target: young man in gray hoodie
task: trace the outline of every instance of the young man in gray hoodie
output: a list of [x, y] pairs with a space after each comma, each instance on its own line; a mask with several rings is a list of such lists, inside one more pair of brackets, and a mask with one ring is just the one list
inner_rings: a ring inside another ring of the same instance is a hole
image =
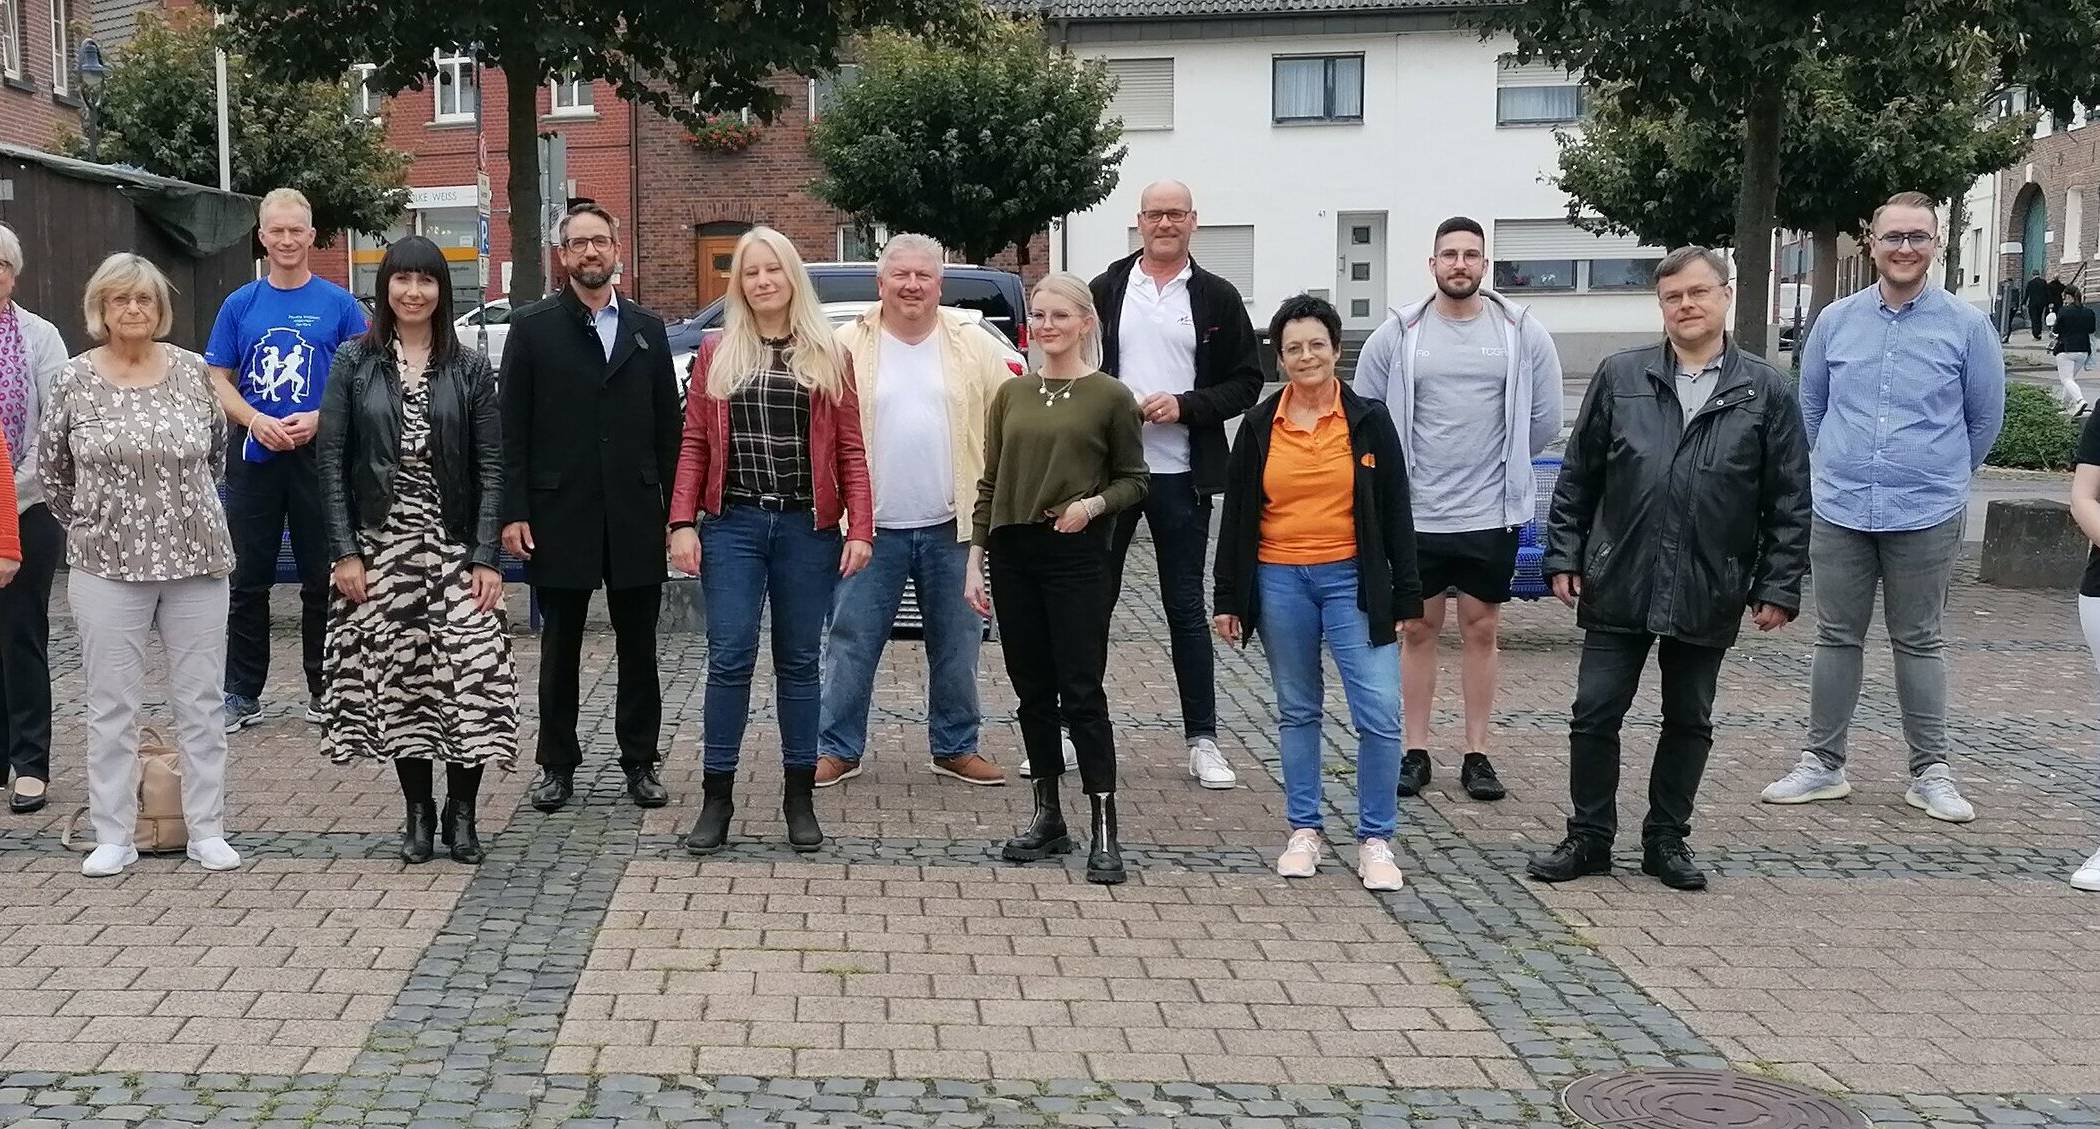
[[1353, 385], [1358, 394], [1387, 403], [1407, 456], [1425, 615], [1406, 625], [1402, 645], [1405, 746], [1398, 789], [1402, 797], [1416, 795], [1432, 778], [1428, 741], [1447, 591], [1458, 591], [1466, 743], [1459, 782], [1471, 798], [1490, 802], [1506, 795], [1487, 754], [1499, 668], [1497, 641], [1500, 606], [1509, 599], [1521, 525], [1533, 519], [1538, 494], [1530, 461], [1558, 436], [1562, 414], [1562, 369], [1551, 336], [1529, 311], [1483, 285], [1489, 265], [1484, 231], [1472, 218], [1452, 217], [1438, 227], [1429, 264], [1437, 292], [1393, 314], [1364, 344]]

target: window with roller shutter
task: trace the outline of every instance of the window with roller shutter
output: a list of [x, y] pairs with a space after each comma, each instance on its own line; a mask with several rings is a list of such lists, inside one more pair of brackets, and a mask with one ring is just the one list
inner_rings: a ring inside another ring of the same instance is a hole
[[1117, 88], [1109, 107], [1110, 116], [1121, 119], [1125, 130], [1171, 130], [1174, 125], [1174, 60], [1170, 58], [1146, 58], [1142, 59], [1105, 59], [1109, 74], [1116, 79]]
[[[1190, 256], [1207, 270], [1231, 283], [1239, 292], [1244, 302], [1252, 302], [1254, 282], [1254, 227], [1250, 225], [1230, 226], [1200, 226], [1193, 236], [1190, 247]], [[1128, 228], [1128, 246], [1133, 253], [1141, 248], [1141, 239], [1137, 228]]]
[[1578, 73], [1546, 62], [1520, 63], [1505, 55], [1499, 62], [1497, 77], [1497, 126], [1512, 127], [1573, 124], [1580, 121], [1589, 112], [1589, 94]]
[[1646, 290], [1653, 286], [1653, 267], [1665, 252], [1663, 248], [1641, 244], [1634, 236], [1594, 235], [1563, 219], [1495, 221], [1490, 249], [1493, 260], [1493, 285], [1496, 290], [1518, 293], [1599, 293]]

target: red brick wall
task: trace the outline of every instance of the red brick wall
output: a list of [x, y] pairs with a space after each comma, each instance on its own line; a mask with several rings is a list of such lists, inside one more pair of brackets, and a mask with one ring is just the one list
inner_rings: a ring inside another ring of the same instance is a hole
[[[2100, 265], [2089, 262], [2100, 244], [2100, 123], [2054, 134], [2036, 141], [2025, 160], [1999, 174], [1997, 230], [2000, 242], [2022, 241], [2028, 168], [2047, 208], [2047, 229], [2055, 233], [2055, 241], [2047, 247], [2045, 276], [2070, 279], [2085, 267], [2079, 281], [2090, 291], [2100, 275]], [[1994, 282], [2012, 278], [2024, 283], [2023, 255], [1999, 255], [1994, 247], [1985, 248], [1992, 263], [1982, 273]], [[2081, 228], [2072, 262], [2064, 262], [2067, 239], [2068, 196], [2073, 190], [2082, 194]]]
[[[23, 75], [20, 79], [8, 78], [0, 83], [0, 142], [47, 151], [56, 150], [55, 139], [66, 126], [77, 132], [80, 124], [79, 104], [53, 96], [52, 19], [52, 0], [17, 0], [27, 32], [22, 48]], [[92, 12], [87, 0], [71, 0], [68, 6], [69, 23], [86, 26]], [[75, 47], [83, 33], [77, 25], [72, 37]]]
[[[671, 317], [698, 311], [697, 231], [702, 225], [721, 222], [772, 226], [787, 235], [807, 261], [830, 261], [838, 258], [838, 230], [848, 219], [809, 194], [808, 186], [822, 171], [809, 148], [809, 84], [805, 78], [783, 76], [773, 85], [787, 96], [787, 105], [749, 148], [734, 154], [709, 153], [692, 146], [683, 127], [650, 111], [642, 112], [636, 161], [644, 195], [640, 232], [629, 253], [642, 259], [644, 282], [635, 292], [643, 303]], [[996, 257], [991, 265], [1020, 270], [1031, 283], [1048, 269], [1048, 233], [1031, 240], [1031, 265], [1020, 269], [1012, 251]]]
[[[552, 92], [541, 86], [534, 107], [541, 133], [560, 133], [566, 141], [568, 177], [575, 182], [575, 196], [592, 198], [629, 225], [633, 206], [629, 135], [633, 107], [615, 95], [608, 84], [594, 85], [594, 117], [548, 117]], [[420, 91], [405, 91], [387, 102], [382, 116], [390, 146], [417, 155], [408, 182], [415, 187], [471, 185], [475, 182], [477, 128], [473, 125], [435, 125], [435, 83]], [[485, 69], [480, 76], [482, 110], [478, 132], [488, 139], [488, 171], [491, 181], [490, 284], [500, 291], [504, 263], [510, 260], [509, 207], [507, 193], [509, 166], [505, 143], [509, 106], [502, 73]], [[347, 238], [338, 238], [334, 245], [315, 254], [315, 271], [346, 285], [349, 279]], [[627, 283], [631, 287], [638, 279], [630, 247]], [[540, 270], [536, 262], [525, 269]]]

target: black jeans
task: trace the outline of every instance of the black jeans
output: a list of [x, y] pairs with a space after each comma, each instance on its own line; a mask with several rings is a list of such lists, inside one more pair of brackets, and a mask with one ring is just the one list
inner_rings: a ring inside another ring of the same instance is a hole
[[309, 695], [318, 696], [322, 686], [322, 659], [330, 574], [323, 505], [312, 443], [256, 464], [240, 457], [247, 433], [237, 429], [227, 462], [225, 510], [236, 560], [230, 582], [225, 688], [228, 694], [259, 699], [267, 678], [270, 661], [269, 601], [287, 525], [300, 578], [302, 659]]
[[19, 515], [22, 564], [14, 580], [0, 591], [0, 751], [16, 776], [49, 781], [53, 706], [48, 655], [49, 625], [48, 612], [55, 571], [65, 551], [64, 529], [41, 502]]
[[[1620, 773], [1620, 731], [1656, 635], [1594, 631], [1585, 633], [1570, 731], [1570, 788], [1574, 811], [1566, 826], [1569, 836], [1610, 845], [1617, 830], [1616, 794]], [[1663, 636], [1657, 649], [1661, 683], [1662, 726], [1650, 775], [1649, 806], [1642, 833], [1644, 847], [1660, 839], [1688, 837], [1695, 798], [1712, 744], [1711, 713], [1725, 648], [1708, 648]]]
[[[632, 771], [657, 763], [661, 705], [657, 642], [661, 584], [606, 590], [607, 608], [615, 634], [618, 671], [615, 711], [615, 732], [623, 768]], [[538, 683], [540, 723], [535, 762], [546, 768], [572, 773], [582, 762], [578, 733], [580, 657], [589, 603], [594, 589], [538, 588], [534, 589], [542, 617], [542, 652]]]
[[1116, 787], [1115, 748], [1104, 685], [1109, 614], [1109, 526], [1099, 520], [1082, 532], [1062, 535], [1044, 523], [1001, 526], [990, 533], [988, 544], [991, 586], [1006, 668], [1019, 700], [1017, 715], [1033, 778], [1052, 780], [1064, 770], [1059, 728], [1060, 717], [1070, 729], [1085, 793], [1112, 793]]
[[1212, 501], [1195, 490], [1192, 473], [1153, 475], [1143, 504], [1116, 516], [1110, 567], [1110, 610], [1120, 600], [1125, 560], [1141, 516], [1150, 529], [1158, 567], [1162, 605], [1168, 625], [1172, 657], [1186, 740], [1216, 736], [1214, 656], [1211, 629], [1204, 596], [1204, 571], [1208, 550]]

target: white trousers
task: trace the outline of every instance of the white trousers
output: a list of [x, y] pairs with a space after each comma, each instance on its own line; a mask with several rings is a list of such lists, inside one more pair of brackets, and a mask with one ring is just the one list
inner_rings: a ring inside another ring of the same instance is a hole
[[2085, 396], [2076, 381], [2075, 376], [2088, 357], [2088, 353], [2055, 353], [2056, 368], [2060, 386], [2064, 391], [2068, 406], [2075, 408], [2085, 403]]
[[89, 738], [88, 758], [89, 810], [98, 845], [131, 845], [138, 820], [138, 714], [144, 694], [148, 635], [158, 629], [168, 664], [168, 699], [174, 718], [176, 743], [183, 755], [182, 801], [188, 834], [192, 842], [224, 836], [224, 781], [228, 742], [224, 731], [223, 690], [229, 587], [226, 578], [200, 577], [150, 583], [112, 580], [76, 569], [70, 571], [69, 599], [82, 645]]

